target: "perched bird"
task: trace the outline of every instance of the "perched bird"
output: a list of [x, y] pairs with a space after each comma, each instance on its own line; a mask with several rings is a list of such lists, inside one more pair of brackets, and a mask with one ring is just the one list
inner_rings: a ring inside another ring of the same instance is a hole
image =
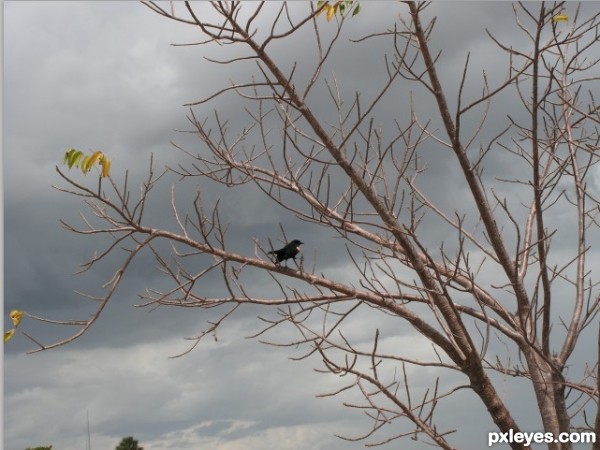
[[291, 258], [295, 260], [295, 258], [300, 251], [300, 246], [304, 243], [297, 239], [294, 240], [287, 244], [285, 246], [278, 250], [268, 252], [268, 254], [272, 254], [276, 255], [276, 259], [277, 259], [276, 263], [278, 264]]

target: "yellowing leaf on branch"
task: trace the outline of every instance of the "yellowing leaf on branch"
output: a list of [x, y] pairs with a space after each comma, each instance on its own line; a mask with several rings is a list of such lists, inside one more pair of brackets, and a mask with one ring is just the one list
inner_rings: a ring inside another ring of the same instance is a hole
[[109, 159], [103, 156], [100, 161], [100, 163], [102, 167], [102, 177], [107, 177], [109, 174], [111, 163]]
[[83, 172], [86, 173], [90, 170], [93, 165], [98, 161], [98, 159], [102, 157], [102, 152], [100, 151], [95, 151], [94, 153], [86, 157], [83, 162], [81, 167]]
[[85, 156], [83, 152], [75, 149], [69, 149], [65, 154], [64, 159], [64, 163], [68, 165], [70, 170], [73, 166], [80, 167], [83, 173], [86, 175], [97, 162], [101, 167], [101, 177], [105, 177], [109, 176], [110, 166], [110, 160], [104, 155], [102, 151], [98, 150], [89, 155]]
[[8, 342], [14, 335], [16, 329], [12, 329], [4, 333], [4, 343]]
[[12, 321], [14, 326], [17, 327], [19, 324], [21, 320], [24, 313], [23, 311], [17, 310], [12, 310], [10, 314], [10, 317]]
[[566, 13], [561, 12], [560, 14], [554, 16], [552, 20], [554, 21], [552, 22], [568, 22], [568, 15], [564, 14]]
[[331, 20], [335, 14], [337, 7], [336, 9], [337, 4], [333, 6], [327, 5], [328, 10], [327, 11], [326, 18], [328, 22], [331, 21]]

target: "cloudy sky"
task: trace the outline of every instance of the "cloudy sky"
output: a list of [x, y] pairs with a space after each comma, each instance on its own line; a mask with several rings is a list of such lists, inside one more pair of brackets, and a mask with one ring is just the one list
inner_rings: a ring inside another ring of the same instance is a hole
[[[5, 2], [4, 7], [3, 163], [4, 175], [5, 321], [9, 310], [19, 308], [36, 315], [59, 319], [84, 318], [93, 310], [75, 291], [97, 291], [115, 269], [107, 264], [84, 276], [74, 276], [79, 264], [101, 247], [101, 243], [64, 231], [58, 220], [76, 221], [84, 207], [81, 201], [50, 188], [62, 183], [54, 169], [68, 148], [101, 149], [113, 160], [112, 176], [121, 177], [127, 167], [134, 182], [144, 176], [151, 153], [159, 167], [186, 161], [170, 144], [171, 140], [193, 146], [194, 138], [175, 131], [188, 128], [185, 105], [222, 87], [223, 79], [235, 75], [202, 59], [217, 54], [220, 49], [169, 45], [196, 42], [200, 39], [194, 28], [168, 21], [136, 2]], [[169, 358], [189, 348], [185, 337], [197, 335], [207, 319], [203, 311], [161, 309], [150, 311], [133, 307], [144, 288], [161, 281], [151, 259], [140, 261], [131, 271], [99, 322], [82, 338], [65, 347], [27, 356], [36, 345], [18, 333], [4, 351], [4, 449], [15, 450], [47, 444], [62, 450], [82, 450], [86, 444], [86, 418], [89, 414], [92, 449], [113, 449], [123, 436], [134, 436], [147, 450], [180, 449], [362, 449], [364, 444], [341, 441], [335, 434], [354, 436], [367, 431], [370, 424], [360, 412], [342, 407], [340, 398], [316, 398], [340, 385], [335, 377], [316, 373], [317, 360], [291, 361], [297, 350], [273, 348], [245, 338], [260, 329], [255, 310], [239, 315], [222, 330], [217, 341], [207, 340], [183, 358]], [[502, 80], [504, 59], [494, 59], [485, 27], [510, 42], [514, 27], [510, 3], [435, 3], [427, 12], [439, 16], [434, 41], [445, 50], [439, 66], [452, 89], [467, 52], [471, 52], [475, 70], [486, 67], [491, 80]], [[289, 234], [304, 240], [307, 255], [329, 245], [321, 260], [321, 270], [344, 276], [344, 245], [329, 230], [310, 228], [252, 191], [241, 194], [207, 190], [207, 195], [221, 198], [225, 217], [235, 222], [232, 245], [238, 252], [253, 252], [253, 240], [278, 242], [281, 223]], [[370, 43], [360, 46], [349, 41], [392, 26], [399, 13], [407, 14], [402, 4], [365, 2], [361, 15], [349, 22], [335, 61], [348, 90], [368, 85], [382, 67], [384, 50]], [[454, 441], [458, 448], [479, 449], [492, 423], [468, 411], [468, 401], [458, 395], [457, 402], [445, 412], [448, 424], [458, 426], [467, 417], [473, 432]], [[65, 336], [65, 328], [44, 326], [24, 320], [23, 329], [47, 342]], [[153, 216], [159, 221], [170, 214], [170, 184], [177, 179], [167, 177], [154, 205]], [[310, 57], [300, 40], [276, 47], [278, 59]], [[224, 100], [210, 105], [235, 125], [240, 115], [239, 105]], [[433, 176], [432, 192], [445, 196], [456, 177], [446, 171], [444, 177]], [[414, 343], [408, 327], [394, 343], [411, 347]], [[396, 99], [388, 99], [381, 109], [381, 117], [390, 119]], [[181, 201], [193, 194], [193, 186], [182, 185]], [[403, 448], [420, 448], [408, 439]], [[505, 392], [507, 403], [519, 400]], [[395, 327], [383, 319], [381, 329]], [[507, 114], [500, 100], [498, 115]], [[447, 169], [433, 165], [432, 172]]]

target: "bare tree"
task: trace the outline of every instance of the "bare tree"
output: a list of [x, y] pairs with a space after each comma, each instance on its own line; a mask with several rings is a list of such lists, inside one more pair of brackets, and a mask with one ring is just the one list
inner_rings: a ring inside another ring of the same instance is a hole
[[[176, 231], [153, 227], [146, 217], [146, 205], [152, 189], [164, 172], [155, 173], [153, 163], [138, 197], [113, 175], [98, 186], [87, 186], [57, 169], [67, 186], [58, 189], [84, 198], [92, 214], [81, 227], [63, 224], [74, 233], [111, 236], [111, 245], [83, 265], [84, 271], [123, 247], [125, 256], [88, 321], [50, 321], [81, 326], [76, 334], [52, 345], [38, 342], [38, 351], [66, 344], [84, 333], [97, 320], [138, 254], [149, 249], [172, 286], [166, 290], [147, 289], [141, 296], [143, 305], [212, 309], [220, 316], [192, 341], [191, 351], [205, 336], [215, 335], [226, 320], [246, 305], [259, 305], [264, 309], [262, 337], [274, 345], [302, 346], [306, 354], [322, 362], [322, 370], [349, 381], [331, 397], [352, 390], [361, 395], [361, 403], [351, 403], [373, 421], [365, 435], [345, 438], [381, 445], [404, 436], [417, 437], [444, 449], [453, 449], [451, 431], [437, 422], [436, 408], [463, 388], [472, 391], [502, 433], [521, 431], [514, 414], [503, 400], [495, 380], [513, 377], [526, 380], [536, 399], [543, 431], [557, 435], [574, 431], [600, 431], [598, 350], [588, 346], [597, 341], [599, 298], [597, 268], [589, 263], [597, 238], [599, 203], [590, 180], [596, 170], [600, 114], [593, 93], [598, 84], [599, 14], [584, 17], [578, 8], [566, 24], [557, 20], [564, 4], [514, 4], [514, 20], [521, 33], [518, 47], [488, 34], [499, 50], [493, 61], [506, 61], [503, 76], [472, 75], [470, 56], [464, 53], [456, 90], [444, 85], [438, 72], [440, 53], [435, 53], [434, 19], [425, 20], [427, 3], [401, 2], [396, 26], [349, 42], [341, 38], [350, 19], [339, 12], [331, 22], [319, 15], [315, 4], [220, 2], [163, 6], [147, 1], [145, 6], [165, 17], [196, 28], [203, 37], [200, 45], [224, 44], [222, 60], [207, 59], [216, 66], [240, 67], [238, 78], [190, 106], [189, 120], [201, 144], [198, 149], [180, 148], [189, 160], [170, 170], [187, 179], [197, 179], [236, 190], [255, 185], [265, 196], [309, 224], [326, 227], [346, 242], [350, 266], [343, 281], [319, 273], [317, 262], [288, 267], [274, 264], [267, 255], [276, 243], [255, 242], [255, 255], [241, 255], [229, 246], [219, 204], [204, 204], [200, 190], [187, 212], [178, 207], [173, 189], [172, 213]], [[338, 46], [378, 42], [390, 51], [382, 59], [380, 84], [348, 96], [342, 82], [325, 70]], [[411, 326], [432, 351], [415, 357], [402, 348], [386, 344], [375, 320], [368, 346], [348, 330], [358, 311]], [[462, 190], [442, 203], [425, 175], [436, 157], [459, 168]], [[197, 111], [223, 96], [235, 97], [250, 124], [235, 130], [218, 112], [200, 119]], [[398, 86], [414, 86], [410, 104], [404, 102], [386, 129], [378, 126], [377, 106], [394, 95]], [[275, 57], [271, 49], [303, 34], [312, 57], [289, 66]], [[432, 378], [429, 391], [413, 392], [409, 372], [414, 367], [434, 367], [440, 376]], [[220, 270], [224, 295], [218, 298], [204, 297], [198, 284]], [[247, 275], [267, 277], [280, 296], [267, 299]], [[268, 339], [274, 327], [295, 329], [297, 338], [283, 343]], [[417, 103], [432, 102], [437, 115], [422, 118]], [[499, 115], [494, 102], [511, 102], [510, 115]], [[197, 270], [197, 255], [210, 255], [213, 262]], [[567, 370], [577, 350], [587, 361]], [[572, 449], [572, 444], [551, 441], [547, 449]], [[466, 85], [479, 83], [479, 96], [473, 97]], [[510, 442], [512, 449], [528, 448], [525, 443]], [[159, 241], [172, 244], [167, 252]]]

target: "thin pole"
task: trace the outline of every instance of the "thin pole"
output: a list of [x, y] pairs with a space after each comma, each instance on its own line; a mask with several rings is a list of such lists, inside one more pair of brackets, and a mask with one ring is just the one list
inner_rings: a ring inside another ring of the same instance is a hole
[[87, 450], [91, 450], [91, 438], [90, 434], [89, 415], [89, 410], [86, 410], [87, 426], [87, 444], [86, 448]]

